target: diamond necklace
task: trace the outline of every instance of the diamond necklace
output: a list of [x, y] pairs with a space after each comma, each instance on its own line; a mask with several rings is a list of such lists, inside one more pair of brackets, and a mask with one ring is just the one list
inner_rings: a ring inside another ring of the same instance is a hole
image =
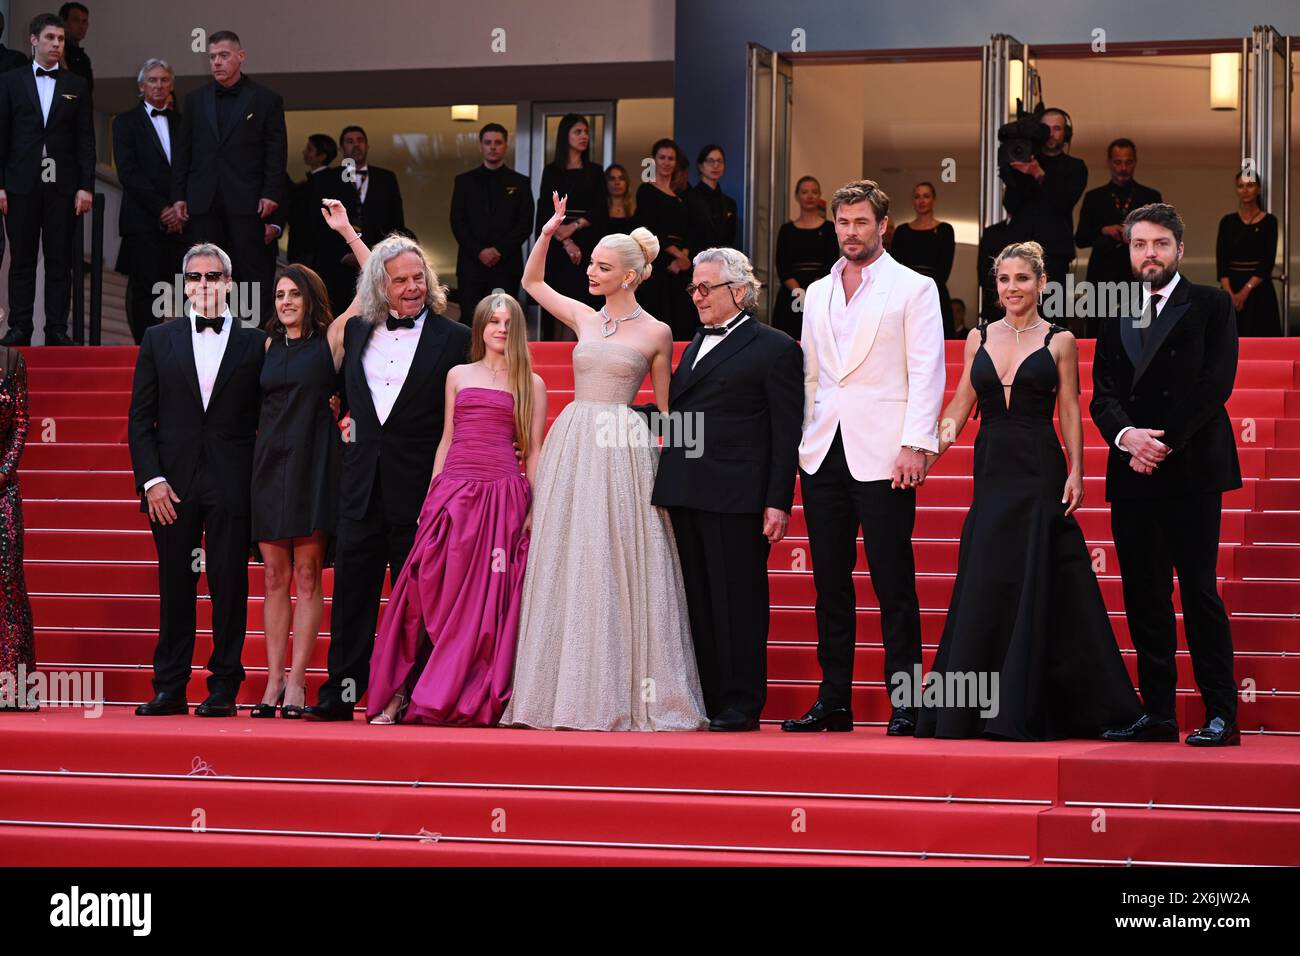
[[[623, 322], [632, 320], [638, 317], [642, 312], [642, 308], [638, 305], [634, 311], [625, 317], [618, 319], [614, 319], [610, 317], [605, 307], [602, 307], [599, 314], [603, 317], [602, 321], [601, 332], [603, 337], [609, 337], [616, 333], [620, 324]], [[608, 324], [613, 323], [612, 327]]]

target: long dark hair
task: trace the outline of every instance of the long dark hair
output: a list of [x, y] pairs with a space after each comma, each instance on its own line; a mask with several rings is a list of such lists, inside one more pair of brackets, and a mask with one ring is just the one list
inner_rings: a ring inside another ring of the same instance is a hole
[[[328, 294], [321, 278], [315, 271], [301, 264], [291, 263], [278, 269], [272, 288], [273, 298], [281, 278], [288, 278], [297, 288], [303, 299], [303, 309], [301, 335], [304, 341], [318, 333], [324, 334], [333, 320]], [[272, 335], [284, 338], [288, 333], [278, 317], [278, 311], [273, 310], [273, 317], [268, 328]]]
[[570, 132], [575, 125], [582, 123], [588, 126], [589, 135], [588, 148], [582, 153], [582, 161], [584, 166], [590, 163], [591, 124], [585, 116], [575, 113], [568, 113], [561, 120], [557, 130], [553, 163], [557, 170], [562, 171], [567, 168], [569, 147], [568, 142]]

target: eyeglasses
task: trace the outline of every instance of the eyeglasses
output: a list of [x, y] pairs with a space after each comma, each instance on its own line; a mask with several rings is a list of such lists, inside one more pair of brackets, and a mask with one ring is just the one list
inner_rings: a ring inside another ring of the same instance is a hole
[[732, 286], [738, 284], [734, 282], [728, 282], [715, 285], [707, 283], [692, 283], [685, 287], [689, 297], [693, 297], [698, 290], [704, 297], [708, 297], [714, 289]]
[[182, 274], [186, 281], [193, 282], [197, 282], [205, 279], [210, 282], [216, 282], [226, 277], [224, 272], [219, 271], [203, 272], [186, 272]]
[[707, 158], [702, 161], [702, 164], [721, 164], [725, 162], [724, 158], [718, 157], [716, 158]]

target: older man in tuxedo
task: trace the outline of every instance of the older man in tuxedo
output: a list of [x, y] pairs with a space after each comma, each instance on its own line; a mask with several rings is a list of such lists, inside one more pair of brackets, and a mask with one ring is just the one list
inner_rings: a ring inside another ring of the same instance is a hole
[[1130, 633], [1137, 654], [1139, 686], [1145, 714], [1130, 727], [1105, 732], [1105, 740], [1141, 742], [1179, 740], [1176, 713], [1176, 617], [1172, 601], [1173, 573], [1177, 569], [1187, 646], [1206, 711], [1205, 722], [1185, 739], [1193, 747], [1240, 744], [1230, 624], [1216, 581], [1223, 493], [1243, 486], [1236, 444], [1226, 405], [1235, 381], [1238, 351], [1236, 317], [1228, 294], [1218, 287], [1195, 284], [1180, 275], [1184, 224], [1174, 208], [1166, 204], [1150, 204], [1132, 211], [1123, 223], [1134, 276], [1145, 284], [1144, 301], [1137, 317], [1104, 318], [1096, 347], [1091, 415], [1110, 447], [1105, 484]]
[[121, 261], [129, 275], [127, 294], [128, 320], [135, 343], [140, 344], [146, 329], [162, 320], [162, 310], [157, 307], [157, 283], [173, 283], [188, 247], [185, 224], [170, 199], [172, 171], [173, 141], [181, 123], [168, 104], [172, 94], [174, 73], [164, 60], [152, 59], [145, 61], [137, 77], [142, 100], [140, 106], [115, 116], [112, 129], [115, 162], [123, 191], [118, 228], [122, 239]]
[[757, 730], [766, 695], [766, 661], [770, 611], [767, 561], [771, 546], [785, 536], [792, 507], [802, 406], [802, 354], [793, 339], [753, 318], [759, 286], [747, 257], [731, 248], [710, 248], [695, 255], [692, 283], [687, 287], [703, 323], [681, 358], [670, 384], [668, 430], [655, 481], [652, 504], [669, 509], [681, 565], [702, 692], [711, 731], [738, 732]]
[[[785, 721], [784, 731], [851, 731], [853, 724], [851, 693], [856, 632], [856, 594], [853, 579], [859, 526], [872, 584], [879, 602], [887, 692], [911, 679], [921, 660], [921, 627], [912, 544], [917, 488], [925, 478], [925, 453], [936, 451], [945, 377], [943, 325], [935, 282], [897, 263], [881, 245], [888, 223], [889, 197], [871, 180], [846, 184], [832, 196], [830, 207], [842, 256], [827, 276], [813, 283], [806, 292], [802, 345], [805, 359], [804, 429], [799, 450], [801, 488], [814, 572], [819, 661], [823, 676], [816, 703], [801, 719]], [[913, 735], [916, 715], [910, 708], [896, 707], [886, 729], [889, 735]]]
[[182, 266], [188, 315], [147, 329], [138, 353], [128, 423], [128, 439], [141, 511], [147, 513], [157, 552], [160, 595], [160, 630], [154, 658], [154, 698], [136, 709], [139, 716], [185, 714], [196, 627], [196, 588], [200, 571], [206, 570], [212, 602], [213, 651], [208, 663], [208, 698], [194, 711], [197, 717], [234, 717], [237, 693], [244, 676], [241, 654], [246, 632], [252, 457], [260, 410], [260, 378], [265, 352], [265, 333], [244, 327], [232, 317], [227, 300], [231, 283], [231, 262], [225, 251], [211, 244], [197, 244], [186, 253]]
[[29, 30], [35, 58], [30, 68], [0, 74], [0, 213], [4, 214], [12, 255], [9, 283], [9, 329], [0, 346], [31, 345], [39, 245], [45, 257], [45, 343], [52, 345], [72, 344], [67, 332], [72, 276], [72, 232], [75, 218], [90, 210], [94, 197], [95, 147], [89, 88], [81, 77], [58, 66], [65, 43], [64, 23], [51, 13], [34, 17]]
[[[269, 281], [266, 265], [266, 226], [277, 209], [286, 202], [287, 137], [282, 97], [242, 74], [246, 53], [237, 34], [225, 30], [212, 33], [208, 40], [208, 55], [213, 82], [199, 87], [185, 98], [180, 133], [174, 146], [172, 196], [183, 219], [189, 221], [196, 240], [217, 243], [230, 251], [235, 279], [244, 289], [241, 305], [248, 304], [248, 292]], [[271, 288], [258, 289], [261, 315], [237, 317], [257, 321], [270, 316], [273, 308]]]

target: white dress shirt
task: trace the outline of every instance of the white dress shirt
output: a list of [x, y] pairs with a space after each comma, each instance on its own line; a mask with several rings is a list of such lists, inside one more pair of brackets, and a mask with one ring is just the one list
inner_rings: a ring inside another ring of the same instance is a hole
[[361, 204], [365, 203], [368, 192], [369, 179], [368, 170], [368, 165], [356, 167], [355, 171], [356, 177], [355, 183], [358, 190], [358, 197]]
[[[54, 78], [46, 76], [35, 76], [36, 69], [41, 68], [39, 63], [33, 60], [31, 68], [33, 73], [43, 116], [43, 122], [48, 123], [49, 114], [52, 106], [56, 83]], [[53, 69], [60, 69], [59, 65], [56, 63]]]
[[172, 155], [170, 139], [170, 127], [167, 116], [163, 115], [154, 116], [150, 114], [154, 108], [147, 100], [143, 104], [143, 109], [158, 135], [169, 164], [172, 160]]
[[375, 328], [363, 353], [362, 366], [379, 422], [384, 424], [408, 375], [427, 314], [427, 308], [416, 318], [414, 327], [410, 329], [399, 328], [389, 331], [386, 322], [380, 322]]
[[738, 313], [742, 318], [720, 335], [705, 335], [699, 349], [691, 366], [692, 370], [699, 364], [700, 360], [745, 322], [750, 318], [746, 313]]
[[[224, 321], [220, 333], [206, 327], [201, 334], [196, 331], [194, 310], [191, 306], [188, 313], [189, 329], [203, 408], [207, 410], [224, 353], [231, 337], [230, 332], [234, 322], [228, 306], [223, 313]], [[158, 476], [146, 482], [143, 487], [146, 492], [154, 485], [165, 480], [164, 476]]]
[[[1155, 307], [1156, 314], [1152, 319], [1152, 325], [1168, 302], [1170, 294], [1180, 279], [1180, 275], [1176, 271], [1174, 275], [1161, 289], [1152, 290], [1151, 295], [1157, 294], [1161, 296]], [[1123, 447], [1120, 443], [1125, 433], [1135, 426], [1126, 426], [1118, 432], [1115, 441], [1116, 447], [1123, 451]], [[1149, 298], [1144, 296], [1139, 316], [1145, 313]]]
[[843, 282], [843, 276], [848, 260], [841, 257], [831, 269], [832, 286], [829, 306], [830, 312], [830, 325], [839, 355], [843, 359], [849, 354], [860, 318], [861, 311], [865, 304], [873, 278], [873, 272], [883, 259], [882, 255], [862, 270], [862, 280], [852, 297], [846, 300]]

